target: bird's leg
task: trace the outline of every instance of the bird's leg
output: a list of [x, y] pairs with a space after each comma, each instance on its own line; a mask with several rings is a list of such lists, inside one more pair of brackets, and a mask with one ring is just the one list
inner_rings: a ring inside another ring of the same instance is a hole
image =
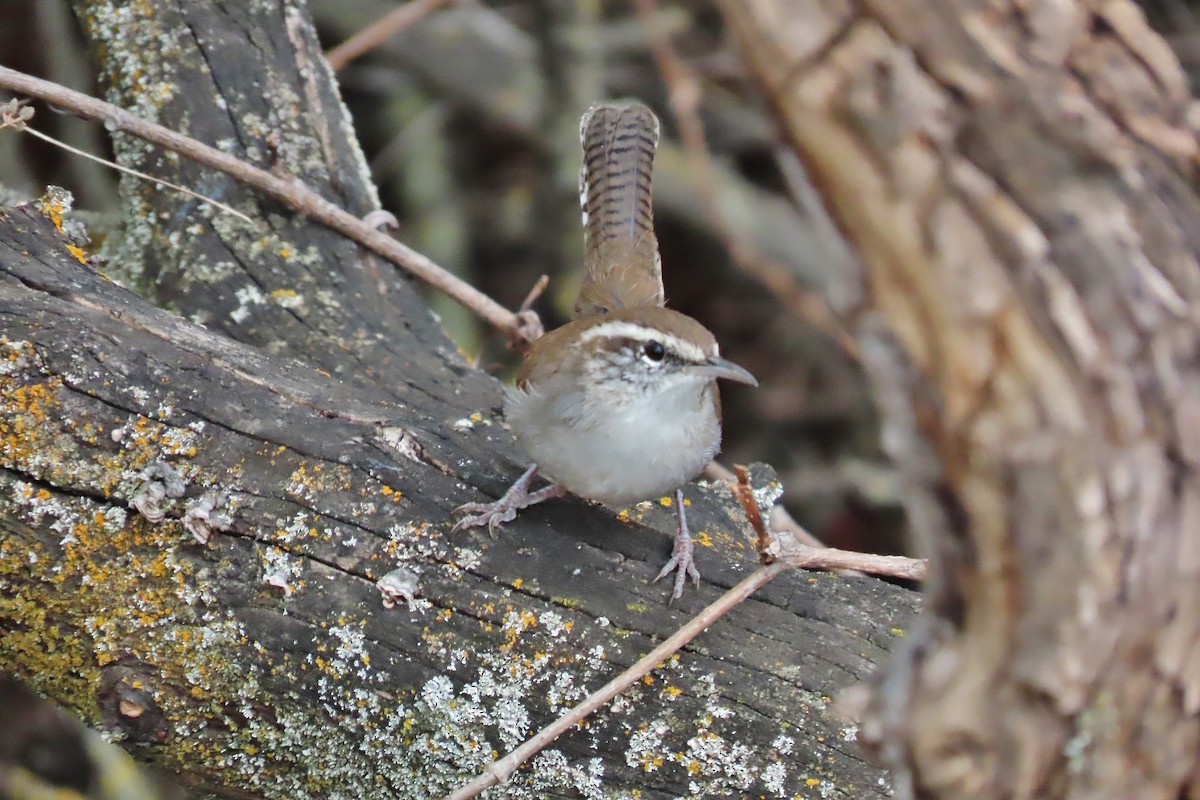
[[674, 585], [671, 600], [681, 598], [688, 576], [698, 587], [701, 575], [695, 565], [693, 555], [694, 546], [689, 534], [682, 488], [676, 490], [675, 498], [676, 502], [677, 530], [673, 547], [672, 556], [655, 578], [655, 583], [675, 571]]
[[494, 536], [498, 525], [513, 520], [519, 510], [546, 500], [562, 496], [567, 491], [556, 483], [530, 493], [529, 487], [538, 471], [535, 463], [509, 488], [501, 498], [491, 503], [466, 503], [455, 509], [453, 514], [467, 514], [453, 526], [452, 532], [479, 526], [487, 525], [490, 534]]

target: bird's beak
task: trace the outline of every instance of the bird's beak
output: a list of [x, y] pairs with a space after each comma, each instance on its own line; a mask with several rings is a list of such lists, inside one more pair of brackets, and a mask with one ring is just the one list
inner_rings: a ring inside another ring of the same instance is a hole
[[712, 357], [706, 363], [691, 365], [686, 368], [688, 372], [717, 379], [724, 379], [755, 386], [759, 384], [752, 374], [745, 369], [732, 362], [720, 357]]

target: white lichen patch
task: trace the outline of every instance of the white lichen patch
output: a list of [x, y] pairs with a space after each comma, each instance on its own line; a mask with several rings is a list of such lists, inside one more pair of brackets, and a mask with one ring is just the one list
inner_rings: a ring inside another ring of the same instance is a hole
[[667, 754], [664, 739], [670, 729], [667, 723], [660, 719], [632, 733], [625, 751], [625, 761], [628, 766], [639, 768], [646, 772], [653, 772], [663, 767], [667, 760]]
[[104, 532], [111, 534], [120, 531], [126, 527], [128, 519], [128, 514], [125, 508], [117, 506], [113, 506], [100, 510], [97, 516], [102, 520], [101, 525]]
[[752, 494], [761, 513], [765, 519], [771, 510], [784, 492], [782, 483], [776, 481], [772, 481], [764, 485], [752, 487]]
[[150, 402], [151, 398], [150, 394], [144, 387], [136, 385], [129, 385], [122, 390], [141, 406], [148, 406]]
[[[629, 743], [625, 750], [625, 763], [645, 772], [667, 772], [659, 781], [675, 779], [686, 782], [689, 791], [683, 796], [691, 798], [760, 795], [763, 790], [776, 798], [809, 797], [806, 791], [812, 787], [789, 758], [795, 747], [795, 740], [781, 730], [769, 747], [759, 748], [745, 743], [737, 728], [737, 714], [721, 700], [716, 675], [709, 673], [694, 674], [684, 661], [674, 661], [671, 666], [660, 668], [653, 676], [655, 685], [663, 685], [659, 698], [666, 698], [678, 691], [677, 686], [688, 686], [690, 695], [702, 699], [703, 705], [684, 718], [670, 703], [660, 703], [660, 713], [652, 720], [639, 722], [636, 728], [627, 728]], [[678, 747], [678, 731], [692, 731], [683, 747]], [[645, 707], [635, 696], [629, 702], [629, 708]], [[613, 712], [621, 710], [618, 703]]]
[[540, 623], [548, 635], [552, 638], [557, 638], [569, 632], [570, 628], [565, 624], [565, 620], [556, 612], [552, 611], [544, 611], [540, 617]]
[[534, 758], [527, 778], [522, 780], [523, 775], [514, 782], [515, 797], [543, 798], [551, 793], [560, 794], [564, 788], [574, 789], [576, 796], [590, 800], [601, 800], [607, 796], [603, 789], [604, 766], [601, 760], [596, 757], [574, 765], [560, 750], [549, 749]]
[[285, 551], [275, 547], [268, 547], [261, 554], [263, 568], [261, 580], [264, 584], [281, 589], [285, 596], [290, 596], [298, 587], [298, 583], [301, 572], [300, 563]]
[[442, 534], [426, 523], [415, 525], [410, 522], [398, 522], [387, 529], [388, 540], [385, 546], [386, 555], [403, 564], [421, 564], [438, 571], [442, 577], [461, 581], [466, 573], [477, 568], [481, 560], [479, 551], [471, 547], [454, 548], [442, 538]]
[[266, 305], [268, 301], [267, 295], [257, 286], [253, 284], [247, 284], [238, 288], [235, 292], [235, 296], [238, 301], [238, 305], [229, 311], [229, 317], [236, 323], [244, 323], [251, 315], [255, 307]]
[[360, 679], [367, 679], [371, 676], [362, 670], [369, 664], [369, 657], [366, 651], [366, 639], [360, 628], [346, 624], [331, 627], [329, 632], [334, 642], [334, 656], [328, 662], [326, 671], [334, 677], [341, 677], [355, 671]]
[[696, 776], [690, 785], [693, 796], [719, 796], [743, 792], [753, 784], [758, 772], [754, 750], [747, 745], [725, 737], [702, 726], [700, 731], [687, 741], [687, 748], [680, 761], [689, 773]]
[[36, 366], [34, 356], [35, 350], [31, 342], [20, 340], [10, 340], [6, 337], [0, 337], [0, 377], [12, 376]]
[[285, 309], [293, 310], [302, 308], [305, 304], [305, 298], [303, 294], [291, 289], [276, 289], [269, 294], [270, 300], [276, 305]]
[[275, 532], [275, 541], [284, 544], [289, 544], [318, 533], [314, 525], [315, 519], [311, 513], [302, 511], [297, 513], [288, 521], [277, 520], [276, 524], [281, 526]]
[[767, 790], [781, 797], [786, 796], [785, 793], [787, 770], [786, 766], [780, 762], [772, 762], [763, 769], [759, 779]]
[[458, 419], [451, 424], [454, 429], [461, 432], [471, 430], [477, 425], [489, 426], [493, 424], [492, 420], [486, 417], [480, 412], [472, 412], [469, 416]]
[[478, 550], [464, 546], [456, 551], [456, 562], [462, 571], [470, 572], [478, 568], [482, 561], [482, 555]]
[[83, 520], [78, 507], [78, 501], [72, 498], [62, 497], [43, 489], [37, 489], [32, 484], [22, 481], [16, 481], [13, 485], [11, 499], [15, 506], [30, 523], [41, 525], [48, 525], [50, 529], [62, 536], [59, 542], [61, 547], [68, 548], [78, 543], [77, 532]]

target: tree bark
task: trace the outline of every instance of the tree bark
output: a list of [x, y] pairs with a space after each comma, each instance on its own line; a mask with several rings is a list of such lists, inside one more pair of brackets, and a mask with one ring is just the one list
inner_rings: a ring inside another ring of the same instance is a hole
[[1196, 756], [1200, 739], [1200, 654], [1197, 439], [1200, 212], [1195, 183], [1198, 155], [1192, 98], [1176, 59], [1129, 1], [951, 4], [919, 0], [837, 3], [724, 0], [722, 9], [838, 224], [861, 258], [861, 271], [846, 275], [837, 297], [841, 313], [857, 331], [885, 418], [887, 444], [907, 479], [910, 517], [935, 562], [926, 622], [881, 679], [862, 725], [895, 775], [897, 796], [939, 798], [1194, 798], [1200, 796]]
[[[176, 157], [126, 139], [116, 147], [124, 162], [228, 201], [256, 218], [249, 227], [152, 186], [125, 184], [126, 235], [106, 246], [109, 264], [163, 311], [75, 260], [55, 227], [62, 207], [6, 209], [0, 222], [0, 666], [205, 795], [437, 798], [629, 664], [755, 565], [744, 519], [724, 486], [688, 488], [705, 584], [672, 608], [665, 588], [647, 583], [668, 553], [672, 511], [656, 501], [613, 513], [570, 498], [528, 510], [493, 540], [479, 531], [449, 535], [449, 511], [460, 503], [498, 495], [523, 465], [498, 415], [500, 386], [456, 353], [406, 280], [356, 247]], [[914, 596], [880, 581], [796, 574], [771, 584], [634, 691], [519, 772], [497, 797], [665, 797], [738, 793], [885, 797], [883, 774], [859, 759], [851, 727], [830, 709], [830, 696], [869, 673], [911, 618]], [[243, 13], [239, 4], [157, 3], [153, 9], [80, 2], [81, 19], [100, 43], [111, 98], [262, 165], [300, 175], [349, 208], [371, 210], [371, 187], [305, 17], [287, 3], [277, 15]], [[415, 597], [386, 607], [375, 584], [383, 579]], [[755, 477], [766, 504], [777, 494], [768, 470]]]

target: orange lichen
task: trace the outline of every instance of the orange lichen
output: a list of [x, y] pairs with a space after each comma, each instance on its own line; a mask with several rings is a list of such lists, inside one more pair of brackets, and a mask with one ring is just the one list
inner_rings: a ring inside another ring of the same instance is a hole
[[[73, 200], [69, 192], [53, 187], [37, 200], [35, 204], [39, 211], [51, 221], [60, 234], [64, 233], [63, 228], [64, 215], [70, 211]], [[87, 255], [79, 246], [67, 243], [66, 248], [70, 254], [81, 263], [87, 264]]]

